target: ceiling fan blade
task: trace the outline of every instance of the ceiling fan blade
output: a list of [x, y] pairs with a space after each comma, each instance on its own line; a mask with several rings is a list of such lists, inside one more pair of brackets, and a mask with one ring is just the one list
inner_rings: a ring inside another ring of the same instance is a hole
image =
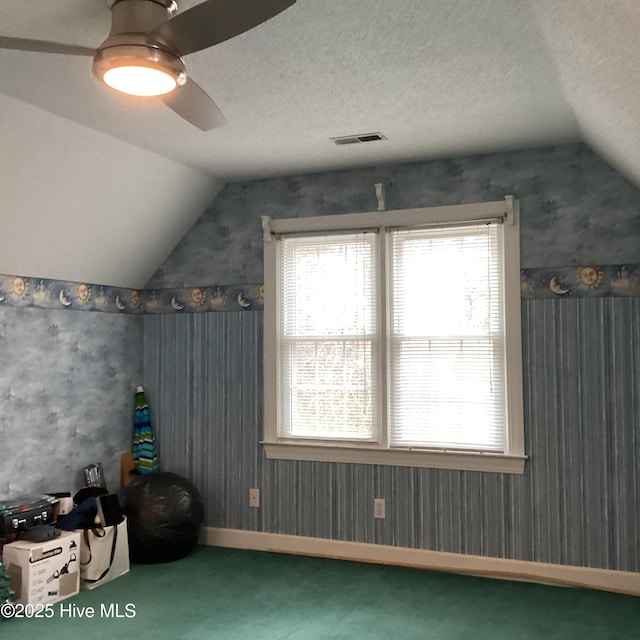
[[170, 93], [159, 97], [165, 104], [185, 120], [205, 132], [224, 125], [226, 121], [223, 115], [213, 100], [191, 79], [187, 79], [185, 85]]
[[0, 36], [0, 49], [18, 50], [45, 53], [90, 56], [94, 56], [97, 50], [92, 48], [53, 42], [30, 39]]
[[208, 0], [178, 14], [150, 32], [149, 36], [165, 41], [171, 45], [183, 56], [212, 46], [242, 33], [266, 21], [294, 4], [296, 0], [265, 0], [257, 2], [256, 0]]

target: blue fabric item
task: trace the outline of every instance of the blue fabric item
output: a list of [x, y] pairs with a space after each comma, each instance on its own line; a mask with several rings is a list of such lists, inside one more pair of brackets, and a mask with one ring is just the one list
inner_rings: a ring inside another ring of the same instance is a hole
[[61, 516], [57, 519], [56, 527], [62, 530], [71, 531], [78, 529], [89, 529], [95, 527], [95, 519], [97, 515], [97, 504], [96, 497], [89, 497], [82, 502], [77, 506], [68, 514]]
[[135, 408], [133, 442], [133, 455], [136, 466], [139, 473], [143, 474], [160, 471], [160, 468], [156, 449], [155, 436], [151, 423], [149, 407], [144, 391], [142, 387], [138, 387], [135, 396]]

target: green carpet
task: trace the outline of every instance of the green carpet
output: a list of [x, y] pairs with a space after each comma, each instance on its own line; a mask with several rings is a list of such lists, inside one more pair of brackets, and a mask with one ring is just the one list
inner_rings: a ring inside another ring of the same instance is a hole
[[[637, 640], [640, 636], [640, 598], [607, 593], [453, 575], [429, 571], [260, 552], [200, 547], [189, 557], [179, 562], [157, 565], [133, 565], [131, 573], [97, 589], [53, 605], [55, 616], [49, 620], [10, 620], [0, 623], [0, 638], [63, 640], [71, 638], [107, 639], [258, 640], [380, 639], [403, 640], [555, 640], [590, 639]], [[96, 617], [92, 619], [60, 617], [60, 606], [95, 607]], [[101, 606], [118, 605], [122, 616], [128, 603], [135, 605], [134, 618], [100, 618]]]

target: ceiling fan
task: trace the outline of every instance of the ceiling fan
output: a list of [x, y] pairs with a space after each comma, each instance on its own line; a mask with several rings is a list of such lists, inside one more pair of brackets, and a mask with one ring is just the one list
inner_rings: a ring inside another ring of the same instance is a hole
[[180, 116], [205, 132], [225, 124], [224, 117], [215, 103], [187, 74], [183, 56], [208, 48], [242, 33], [264, 22], [294, 4], [296, 0], [208, 0], [178, 14], [175, 0], [105, 0], [112, 13], [112, 26], [108, 37], [97, 49], [46, 41], [0, 36], [0, 49], [8, 49], [47, 53], [88, 56], [93, 56], [93, 73], [100, 80], [114, 89], [137, 96], [156, 96]]

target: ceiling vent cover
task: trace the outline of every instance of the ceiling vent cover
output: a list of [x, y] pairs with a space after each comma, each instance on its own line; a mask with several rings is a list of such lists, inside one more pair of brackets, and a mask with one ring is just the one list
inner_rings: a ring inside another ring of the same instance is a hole
[[376, 132], [374, 133], [357, 134], [348, 136], [335, 137], [330, 139], [337, 145], [345, 145], [376, 141], [385, 140], [386, 138], [383, 134]]

